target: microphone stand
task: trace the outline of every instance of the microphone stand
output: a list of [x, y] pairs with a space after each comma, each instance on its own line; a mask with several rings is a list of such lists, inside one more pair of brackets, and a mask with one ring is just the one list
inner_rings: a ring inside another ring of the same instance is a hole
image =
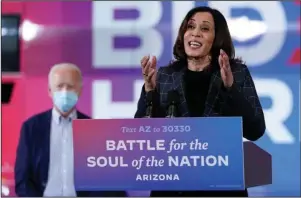
[[145, 114], [144, 118], [151, 118], [152, 116], [152, 110], [153, 112], [152, 104], [153, 106], [152, 102], [151, 102], [147, 104], [146, 112], [146, 116]]
[[178, 108], [179, 100], [179, 96], [177, 92], [178, 91], [173, 90], [173, 91], [168, 92], [168, 101], [170, 101], [167, 111], [167, 115], [166, 118], [173, 118], [178, 117]]
[[169, 107], [168, 106], [168, 110], [166, 118], [173, 118], [177, 117], [177, 106], [175, 101], [172, 101]]

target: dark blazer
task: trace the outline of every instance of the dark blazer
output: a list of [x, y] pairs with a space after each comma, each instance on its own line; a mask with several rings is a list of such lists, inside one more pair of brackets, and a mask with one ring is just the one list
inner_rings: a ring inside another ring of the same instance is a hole
[[[52, 110], [49, 110], [33, 116], [23, 123], [17, 149], [16, 157], [14, 175], [15, 173], [15, 191], [18, 197], [42, 197], [48, 180], [48, 175], [50, 152], [50, 130], [51, 126]], [[83, 197], [126, 197], [126, 191], [95, 191], [91, 192], [87, 191], [78, 191], [76, 196]], [[90, 119], [89, 117], [77, 111], [77, 119]]]
[[[254, 141], [261, 137], [265, 131], [265, 121], [263, 111], [250, 73], [246, 65], [237, 63], [231, 65], [232, 72], [234, 77], [234, 81], [233, 86], [229, 89], [224, 88], [219, 69], [213, 69], [210, 84], [203, 115], [204, 117], [231, 116], [241, 116], [243, 120], [243, 137], [249, 140]], [[180, 96], [179, 112], [181, 117], [190, 117], [185, 96], [185, 83], [183, 77], [187, 66], [180, 62], [175, 62], [171, 66], [159, 68], [157, 75], [154, 106], [154, 117], [164, 117], [166, 114], [166, 110], [168, 105], [167, 94], [170, 90], [177, 90]], [[191, 196], [248, 196], [247, 190], [243, 191], [223, 192], [194, 191], [188, 192], [153, 191], [150, 196], [166, 196], [164, 197]], [[143, 86], [136, 113], [134, 118], [140, 118], [144, 116], [146, 111], [146, 94]], [[214, 64], [212, 68], [219, 68]]]

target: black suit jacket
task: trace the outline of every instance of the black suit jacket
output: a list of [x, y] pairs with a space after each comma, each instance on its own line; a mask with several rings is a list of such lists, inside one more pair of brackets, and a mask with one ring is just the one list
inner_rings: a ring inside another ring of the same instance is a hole
[[[246, 65], [237, 63], [231, 65], [232, 72], [234, 77], [234, 81], [233, 86], [229, 89], [224, 88], [219, 69], [213, 70], [203, 115], [204, 117], [231, 116], [241, 116], [243, 120], [243, 137], [249, 140], [254, 141], [261, 137], [265, 131], [265, 123], [263, 111], [256, 91], [255, 86], [249, 71]], [[174, 62], [171, 66], [159, 68], [156, 81], [155, 100], [153, 108], [154, 110], [154, 117], [165, 117], [168, 103], [167, 95], [170, 90], [177, 90], [180, 96], [179, 112], [181, 117], [189, 117], [189, 113], [185, 96], [185, 89], [184, 74], [187, 67], [184, 62]], [[156, 191], [152, 192], [151, 196], [169, 196], [173, 197], [180, 196], [248, 196], [246, 189], [245, 191], [225, 192], [176, 192], [168, 192]], [[146, 94], [143, 86], [136, 113], [134, 118], [140, 118], [145, 116], [146, 108]], [[219, 68], [219, 66], [213, 65], [213, 68]]]
[[[31, 117], [23, 123], [17, 149], [14, 175], [15, 173], [15, 191], [18, 197], [42, 197], [47, 183], [48, 178], [48, 174], [50, 153], [50, 133], [52, 114], [52, 110], [48, 110], [48, 111], [40, 113]], [[85, 197], [125, 197], [127, 192], [123, 191], [78, 191], [76, 196]], [[90, 119], [89, 117], [77, 111], [77, 119]]]

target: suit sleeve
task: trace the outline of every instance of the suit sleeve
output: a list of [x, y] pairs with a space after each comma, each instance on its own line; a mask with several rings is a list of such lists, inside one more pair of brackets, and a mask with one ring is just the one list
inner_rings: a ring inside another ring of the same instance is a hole
[[[160, 84], [159, 86], [160, 80], [159, 82], [161, 72], [161, 68], [160, 67], [157, 73], [156, 85], [156, 89], [153, 92], [154, 96], [153, 107], [153, 117], [164, 117], [164, 112], [160, 106], [160, 88], [159, 90]], [[137, 106], [137, 110], [135, 114], [134, 118], [143, 118], [146, 114], [146, 100], [147, 94], [151, 94], [152, 93], [147, 93], [146, 94], [144, 84], [141, 91], [141, 93], [140, 98], [139, 98]]]
[[22, 126], [19, 141], [17, 148], [15, 165], [14, 169], [15, 185], [15, 191], [17, 196], [20, 197], [32, 197], [39, 196], [38, 192], [34, 189], [32, 184], [30, 180], [30, 162], [29, 158], [30, 154], [29, 145], [29, 129], [28, 124], [26, 121]]
[[140, 96], [138, 101], [136, 113], [135, 112], [134, 118], [141, 118], [145, 116], [146, 112], [146, 98], [145, 85], [143, 85], [142, 88]]
[[244, 74], [243, 84], [239, 85], [234, 81], [233, 86], [227, 90], [223, 87], [224, 97], [226, 97], [226, 101], [228, 108], [225, 108], [224, 111], [226, 115], [235, 116], [242, 116], [243, 122], [243, 137], [249, 140], [254, 141], [262, 137], [266, 129], [265, 120], [261, 104], [251, 75], [248, 69], [244, 64], [242, 69]]

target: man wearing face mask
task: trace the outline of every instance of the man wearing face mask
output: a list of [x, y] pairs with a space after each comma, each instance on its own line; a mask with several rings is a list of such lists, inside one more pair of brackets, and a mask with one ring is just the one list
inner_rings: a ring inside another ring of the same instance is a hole
[[76, 105], [82, 90], [82, 77], [80, 69], [76, 65], [68, 63], [62, 63], [54, 66], [50, 70], [48, 78], [49, 88], [49, 94], [53, 101], [53, 108], [45, 112], [40, 113], [31, 117], [23, 123], [16, 155], [15, 170], [15, 188], [16, 194], [20, 197], [64, 196], [95, 197], [126, 197], [125, 191], [97, 191], [91, 192], [85, 191], [76, 191], [74, 185], [74, 160], [73, 145], [72, 120], [77, 119], [90, 119], [89, 117], [76, 110]]

